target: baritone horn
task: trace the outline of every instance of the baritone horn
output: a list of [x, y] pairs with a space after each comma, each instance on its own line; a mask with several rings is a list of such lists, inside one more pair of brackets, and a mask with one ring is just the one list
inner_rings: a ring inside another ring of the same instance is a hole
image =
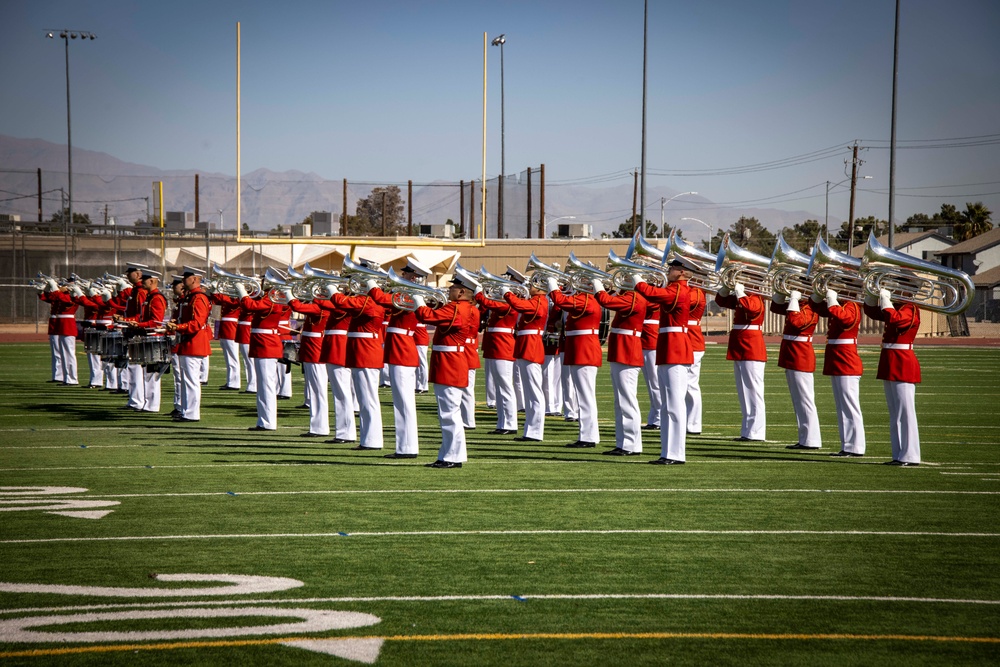
[[512, 292], [516, 296], [522, 299], [527, 299], [531, 297], [527, 286], [515, 281], [490, 273], [485, 267], [481, 267], [477, 273], [470, 275], [480, 283], [483, 289], [483, 293], [488, 299], [495, 300], [503, 300], [503, 295], [505, 290]]
[[559, 289], [565, 289], [569, 284], [569, 276], [565, 273], [553, 267], [542, 262], [532, 252], [524, 272], [531, 273], [528, 284], [536, 289], [540, 289], [548, 293], [548, 278], [556, 279]]
[[578, 259], [571, 250], [567, 263], [565, 273], [569, 278], [569, 282], [574, 291], [583, 292], [593, 294], [594, 290], [593, 280], [599, 280], [604, 283], [613, 284], [613, 276], [609, 273], [582, 261]]
[[881, 244], [870, 231], [868, 244], [861, 261], [861, 271], [866, 292], [877, 296], [882, 288], [888, 290], [893, 300], [910, 303], [920, 308], [946, 315], [957, 315], [963, 312], [970, 306], [975, 289], [970, 277], [964, 272], [908, 255]]
[[338, 274], [327, 272], [311, 267], [307, 261], [303, 267], [302, 275], [307, 276], [300, 289], [303, 293], [310, 295], [308, 299], [321, 298], [326, 296], [327, 289], [328, 291], [344, 293], [348, 288], [348, 280]]
[[861, 260], [831, 248], [822, 238], [818, 237], [814, 246], [807, 271], [807, 277], [815, 293], [822, 295], [832, 289], [842, 298], [851, 301], [859, 302], [863, 301], [865, 294], [864, 280], [860, 274]]
[[270, 267], [265, 270], [263, 287], [266, 291], [267, 297], [274, 303], [287, 305], [288, 301], [285, 291], [286, 289], [291, 290], [292, 286], [281, 273]]
[[214, 286], [216, 292], [239, 299], [240, 295], [236, 288], [237, 283], [242, 284], [248, 296], [255, 299], [264, 293], [260, 282], [257, 278], [236, 273], [229, 272], [221, 268], [217, 263], [213, 263], [212, 270]]
[[663, 260], [665, 253], [646, 241], [638, 230], [633, 237], [626, 251], [624, 258], [635, 263], [654, 268], [658, 268], [663, 264]]
[[812, 285], [807, 276], [810, 260], [809, 256], [792, 248], [784, 239], [780, 232], [771, 258], [769, 268], [769, 280], [774, 292], [789, 297], [792, 291], [797, 291], [804, 295], [809, 295], [813, 289]]
[[692, 273], [688, 283], [705, 291], [713, 293], [717, 292], [721, 284], [719, 276], [715, 269], [717, 259], [716, 255], [701, 249], [689, 243], [678, 233], [677, 229], [673, 229], [670, 234], [667, 247], [664, 253], [663, 263], [665, 264], [677, 259], [685, 263], [685, 268]]
[[340, 276], [348, 280], [348, 287], [350, 292], [354, 294], [366, 294], [368, 291], [366, 284], [368, 280], [375, 280], [381, 289], [386, 290], [389, 286], [387, 279], [387, 273], [383, 271], [376, 265], [377, 268], [369, 268], [361, 265], [353, 261], [349, 256], [345, 256]]
[[640, 275], [642, 281], [657, 287], [665, 287], [668, 281], [666, 272], [659, 268], [637, 263], [631, 260], [619, 257], [612, 249], [609, 253], [606, 269], [611, 276], [613, 286], [619, 290], [634, 290], [635, 286], [632, 274]]
[[420, 295], [431, 308], [437, 308], [449, 303], [448, 294], [443, 290], [407, 280], [401, 277], [390, 267], [386, 275], [387, 291], [391, 294], [393, 306], [401, 310], [413, 311], [417, 309], [417, 304], [413, 298], [414, 295]]
[[724, 236], [717, 258], [715, 268], [719, 275], [721, 284], [730, 290], [734, 289], [737, 283], [743, 284], [746, 291], [767, 298], [771, 297], [772, 289], [768, 277], [769, 259], [765, 257], [741, 247], [735, 243], [728, 233]]

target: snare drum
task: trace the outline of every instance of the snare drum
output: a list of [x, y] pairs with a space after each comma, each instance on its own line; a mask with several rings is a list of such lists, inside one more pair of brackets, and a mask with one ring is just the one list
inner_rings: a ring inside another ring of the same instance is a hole
[[283, 341], [283, 349], [282, 360], [288, 363], [299, 363], [299, 351], [298, 342], [291, 340]]
[[119, 331], [103, 331], [99, 333], [98, 351], [102, 359], [108, 360], [121, 358], [126, 356], [126, 351], [123, 334]]
[[87, 354], [100, 354], [100, 336], [104, 332], [95, 328], [89, 328], [84, 330], [83, 335], [84, 349]]
[[141, 365], [169, 364], [171, 360], [171, 339], [164, 336], [139, 336], [131, 339], [127, 342], [129, 363]]

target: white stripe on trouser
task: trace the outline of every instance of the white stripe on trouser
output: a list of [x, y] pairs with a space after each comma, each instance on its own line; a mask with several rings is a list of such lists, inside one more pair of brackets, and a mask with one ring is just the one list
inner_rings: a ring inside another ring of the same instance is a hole
[[650, 407], [646, 420], [647, 424], [659, 426], [662, 406], [662, 401], [658, 371], [656, 364], [656, 350], [643, 350], [643, 365], [642, 370], [649, 397]]
[[379, 385], [383, 386], [391, 384], [388, 364], [384, 363], [379, 376]]
[[468, 374], [468, 384], [463, 391], [463, 398], [461, 406], [461, 413], [464, 427], [467, 429], [472, 429], [476, 428], [475, 406], [476, 402], [475, 395], [475, 383], [476, 369], [469, 369]]
[[631, 452], [642, 452], [641, 429], [641, 414], [637, 398], [637, 384], [640, 371], [640, 367], [627, 365], [616, 362], [611, 362], [611, 382], [614, 400], [616, 447]]
[[416, 345], [418, 357], [418, 364], [415, 378], [417, 391], [427, 391], [429, 379], [428, 368], [428, 345]]
[[542, 390], [542, 376], [540, 364], [520, 359], [515, 361], [515, 369], [519, 369], [524, 393], [525, 417], [523, 436], [541, 440], [544, 436], [544, 410]]
[[486, 401], [487, 408], [496, 409], [496, 390], [495, 381], [493, 376], [494, 372], [494, 366], [488, 362], [492, 360], [484, 359], [483, 370], [484, 368], [484, 378]]
[[863, 455], [866, 451], [866, 440], [863, 417], [860, 402], [860, 376], [830, 376], [831, 380], [838, 422], [838, 428], [842, 450]]
[[464, 389], [441, 384], [434, 384], [434, 391], [437, 403], [438, 416], [442, 435], [442, 443], [438, 453], [438, 460], [460, 463], [467, 461], [467, 455], [465, 433], [461, 416], [461, 403]]
[[546, 355], [542, 366], [544, 403], [546, 414], [560, 414], [562, 410], [562, 364], [560, 355]]
[[659, 378], [662, 407], [660, 421], [660, 431], [661, 457], [673, 460], [686, 461], [686, 416], [685, 397], [687, 389], [687, 365], [673, 364], [666, 364], [657, 366]]
[[352, 381], [360, 410], [359, 415], [360, 435], [359, 446], [382, 449], [383, 445], [383, 433], [381, 409], [378, 392], [378, 385], [381, 368], [351, 368]]
[[134, 408], [141, 410], [145, 409], [146, 398], [145, 377], [144, 368], [140, 365], [129, 362], [126, 367], [126, 371], [128, 382], [128, 393], [129, 397], [127, 405]]
[[576, 393], [578, 404], [578, 412], [580, 420], [579, 440], [583, 442], [600, 443], [600, 437], [598, 425], [598, 410], [596, 396], [596, 386], [597, 366], [571, 365], [568, 370]]
[[742, 414], [741, 433], [742, 437], [754, 440], [766, 440], [766, 414], [764, 396], [764, 377], [765, 361], [734, 361], [734, 373], [737, 391]]
[[288, 398], [292, 398], [292, 368], [291, 364], [280, 364], [277, 369], [278, 383], [277, 395], [281, 397]]
[[892, 456], [893, 460], [906, 462], [919, 463], [921, 459], [918, 424], [915, 406], [915, 383], [883, 381], [889, 416], [890, 436]]
[[177, 355], [178, 359], [179, 381], [181, 393], [180, 410], [181, 416], [187, 419], [200, 419], [201, 390], [201, 373], [205, 357], [182, 355]]
[[279, 360], [274, 358], [254, 358], [254, 365], [256, 384], [257, 427], [273, 430], [277, 428], [276, 398], [278, 386]]
[[688, 367], [687, 378], [687, 389], [685, 399], [687, 414], [687, 420], [686, 431], [692, 433], [700, 433], [702, 429], [702, 402], [700, 384], [701, 363], [705, 353], [704, 351], [693, 351], [693, 363]]
[[54, 360], [59, 359], [53, 366], [53, 379], [70, 384], [78, 384], [76, 352], [76, 336], [50, 336], [50, 343], [52, 347]]
[[517, 414], [513, 383], [514, 362], [509, 360], [485, 359], [485, 367], [488, 373], [493, 379], [496, 393], [497, 429], [515, 431], [517, 430]]
[[143, 378], [143, 383], [145, 395], [143, 411], [158, 413], [160, 408], [161, 394], [161, 382], [162, 374], [158, 372], [149, 373], [145, 371], [145, 367], [139, 365], [140, 373]]
[[257, 385], [256, 366], [255, 362], [249, 355], [249, 343], [241, 343], [239, 346], [245, 372], [247, 378], [247, 382], [245, 391], [250, 392], [256, 392]]
[[814, 398], [814, 376], [812, 372], [807, 372], [785, 369], [786, 380], [789, 390], [796, 419], [798, 436], [798, 444], [809, 447], [822, 447], [822, 441], [818, 415]]
[[560, 374], [563, 400], [562, 405], [562, 413], [565, 418], [574, 419], [579, 418], [579, 404], [575, 386], [572, 381], [570, 374], [570, 367], [565, 364], [565, 353], [559, 355], [560, 357]]
[[209, 374], [210, 361], [210, 357], [206, 355], [205, 357], [200, 357], [201, 361], [200, 370], [200, 375], [199, 379], [201, 384], [205, 384], [208, 382]]
[[391, 386], [395, 427], [395, 454], [419, 454], [419, 445], [415, 393], [417, 367], [389, 365], [389, 378]]
[[181, 409], [182, 404], [181, 385], [181, 370], [179, 366], [179, 355], [172, 353], [171, 356], [171, 363], [173, 379], [174, 396], [173, 401], [173, 406], [179, 415], [182, 414]]
[[329, 435], [330, 431], [329, 420], [329, 409], [327, 387], [328, 382], [327, 371], [327, 365], [323, 363], [303, 362], [302, 366], [304, 378], [304, 395], [308, 396], [308, 402], [310, 417], [309, 432], [318, 435]]
[[224, 356], [224, 360], [226, 368], [226, 379], [225, 386], [234, 389], [240, 389], [240, 374], [239, 345], [233, 340], [221, 339], [219, 342]]
[[523, 385], [521, 377], [521, 371], [515, 361], [513, 372], [513, 385], [517, 411], [519, 412], [525, 410], [524, 402]]
[[353, 385], [350, 369], [343, 366], [332, 364], [327, 364], [328, 379], [333, 397], [334, 421], [334, 434], [336, 438], [354, 442], [357, 436], [354, 414], [355, 401], [353, 397]]
[[63, 364], [58, 340], [59, 336], [55, 335], [49, 335], [50, 349], [51, 380], [58, 382], [63, 382]]
[[92, 386], [101, 386], [104, 382], [104, 369], [99, 355], [94, 353], [87, 353], [88, 364], [89, 368], [89, 384]]

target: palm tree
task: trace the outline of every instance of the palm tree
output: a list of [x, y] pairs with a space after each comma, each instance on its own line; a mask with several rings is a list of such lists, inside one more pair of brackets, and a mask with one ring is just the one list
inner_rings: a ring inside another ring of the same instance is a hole
[[966, 210], [960, 214], [962, 219], [959, 229], [956, 229], [956, 234], [957, 240], [962, 241], [970, 239], [991, 230], [993, 226], [991, 220], [991, 211], [984, 206], [982, 202], [966, 203]]

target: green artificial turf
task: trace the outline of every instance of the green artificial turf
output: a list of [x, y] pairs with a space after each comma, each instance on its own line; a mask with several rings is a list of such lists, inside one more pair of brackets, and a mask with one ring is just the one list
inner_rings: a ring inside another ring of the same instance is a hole
[[[152, 574], [230, 574], [293, 578], [305, 585], [277, 592], [171, 598], [0, 591], [0, 660], [10, 664], [347, 664], [346, 659], [273, 643], [274, 639], [385, 637], [376, 665], [782, 664], [850, 665], [893, 664], [922, 665], [987, 664], [1000, 658], [1000, 418], [1000, 351], [919, 346], [924, 382], [916, 389], [923, 463], [919, 468], [891, 468], [885, 397], [875, 375], [877, 348], [861, 349], [867, 372], [860, 383], [869, 454], [859, 460], [830, 458], [839, 448], [830, 382], [817, 373], [815, 388], [825, 447], [815, 452], [784, 449], [796, 440], [794, 416], [775, 348], [766, 370], [767, 442], [738, 443], [739, 413], [732, 370], [723, 346], [710, 346], [703, 363], [704, 432], [687, 440], [687, 466], [648, 466], [659, 454], [659, 433], [644, 431], [644, 455], [625, 458], [602, 456], [615, 442], [608, 367], [597, 376], [602, 445], [590, 450], [566, 449], [578, 437], [578, 425], [547, 417], [544, 443], [517, 443], [512, 436], [491, 436], [496, 414], [486, 409], [482, 371], [477, 375], [478, 429], [467, 432], [469, 460], [460, 471], [428, 469], [440, 443], [433, 393], [416, 396], [422, 454], [415, 460], [386, 460], [393, 447], [391, 395], [381, 391], [386, 449], [372, 454], [299, 436], [308, 429], [300, 370], [294, 369], [294, 399], [280, 402], [277, 433], [247, 432], [255, 422], [254, 396], [218, 390], [225, 369], [217, 349], [197, 425], [171, 422], [172, 379], [165, 377], [161, 415], [125, 412], [123, 396], [48, 383], [49, 351], [45, 344], [0, 345], [0, 488], [0, 582], [170, 590], [224, 584], [161, 582]], [[295, 622], [252, 613], [255, 607], [349, 611], [376, 615], [380, 623], [340, 630], [162, 641], [62, 641], [56, 633], [212, 629]], [[242, 609], [240, 618], [125, 619], [39, 626], [52, 641], [12, 643], [3, 623], [23, 617], [178, 608]], [[53, 514], [42, 501], [73, 500], [115, 502], [99, 520]], [[11, 487], [78, 487], [87, 491], [33, 497]], [[640, 378], [640, 406], [648, 408]]]

